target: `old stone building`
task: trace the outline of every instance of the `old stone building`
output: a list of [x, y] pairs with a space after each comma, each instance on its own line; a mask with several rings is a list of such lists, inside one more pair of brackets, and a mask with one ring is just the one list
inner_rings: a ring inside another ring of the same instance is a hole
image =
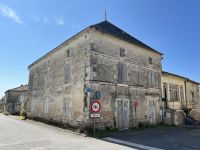
[[5, 97], [2, 97], [0, 100], [0, 113], [4, 112], [4, 105]]
[[5, 93], [5, 94], [4, 111], [10, 113], [8, 114], [19, 115], [22, 110], [25, 109], [27, 100], [28, 98], [28, 85], [20, 85], [22, 86], [13, 89], [7, 90]]
[[100, 116], [96, 121], [98, 127], [118, 128], [123, 129], [132, 127], [140, 122], [154, 124], [160, 122], [161, 84], [161, 58], [162, 54], [141, 42], [119, 28], [107, 21], [102, 22], [88, 27], [64, 42], [51, 51], [34, 62], [28, 67], [30, 72], [29, 77], [29, 91], [28, 116], [32, 118], [38, 118], [77, 127], [86, 127], [92, 124], [93, 120], [90, 116], [89, 104], [95, 99], [99, 99], [101, 105]]
[[185, 77], [180, 76], [178, 75], [163, 71], [162, 74], [161, 81], [163, 105], [164, 110], [169, 114], [164, 117], [168, 117], [168, 121], [170, 121], [170, 124], [175, 124], [179, 125], [180, 124], [184, 124], [184, 119], [186, 116], [190, 116], [190, 112], [196, 110], [200, 110], [199, 88], [199, 83], [191, 80]]

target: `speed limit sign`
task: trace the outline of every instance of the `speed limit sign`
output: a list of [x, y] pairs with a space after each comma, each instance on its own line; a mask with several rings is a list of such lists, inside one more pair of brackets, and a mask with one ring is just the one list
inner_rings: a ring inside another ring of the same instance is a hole
[[100, 102], [97, 100], [93, 100], [90, 105], [90, 111], [93, 113], [98, 113], [100, 111], [101, 107]]

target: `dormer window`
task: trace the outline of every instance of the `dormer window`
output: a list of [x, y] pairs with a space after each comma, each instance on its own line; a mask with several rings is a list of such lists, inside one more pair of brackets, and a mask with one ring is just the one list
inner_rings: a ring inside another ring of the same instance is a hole
[[153, 64], [153, 58], [150, 57], [148, 58], [149, 64]]
[[120, 57], [124, 57], [125, 55], [125, 49], [121, 48], [120, 49]]

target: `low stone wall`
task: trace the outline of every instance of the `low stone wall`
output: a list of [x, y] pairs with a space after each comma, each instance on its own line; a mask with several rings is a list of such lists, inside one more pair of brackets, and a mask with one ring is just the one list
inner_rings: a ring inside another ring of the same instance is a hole
[[195, 120], [200, 121], [200, 110], [194, 109], [192, 111], [191, 109], [190, 116]]
[[1, 105], [0, 108], [0, 112], [1, 114], [4, 110], [4, 106]]
[[186, 114], [181, 110], [173, 110], [167, 109], [166, 111], [165, 109], [164, 118], [164, 123], [170, 125], [183, 125], [184, 123], [184, 119], [186, 116]]

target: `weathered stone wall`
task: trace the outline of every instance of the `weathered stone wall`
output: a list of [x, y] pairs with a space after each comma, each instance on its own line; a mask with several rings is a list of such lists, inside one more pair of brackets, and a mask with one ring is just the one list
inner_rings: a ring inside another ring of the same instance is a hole
[[5, 111], [9, 112], [10, 114], [19, 115], [22, 109], [22, 103], [26, 101], [27, 101], [27, 91], [8, 91], [7, 93], [6, 91], [5, 100], [6, 100], [4, 106]]
[[85, 66], [87, 62], [87, 50], [89, 45], [88, 42], [87, 31], [85, 31], [76, 36], [60, 45], [54, 51], [50, 53], [46, 56], [29, 67], [30, 74], [29, 77], [29, 82], [30, 88], [28, 108], [28, 116], [34, 118], [38, 118], [43, 119], [49, 121], [57, 122], [65, 124], [69, 124], [73, 126], [78, 126], [83, 119], [83, 99], [84, 95], [83, 90], [84, 88]]
[[195, 83], [188, 81], [186, 83], [186, 90], [187, 102], [187, 106], [190, 107], [194, 108], [199, 107], [199, 100], [200, 102], [199, 95], [199, 85]]
[[[160, 62], [161, 58], [160, 54], [153, 52], [105, 34], [103, 34], [93, 29], [88, 29], [69, 41], [62, 44], [53, 51], [29, 67], [30, 75], [29, 74], [30, 97], [28, 105], [28, 117], [39, 118], [77, 126], [80, 124], [84, 127], [92, 124], [93, 121], [90, 117], [89, 104], [94, 98], [95, 92], [99, 91], [102, 94], [100, 100], [102, 107], [100, 114], [102, 116], [96, 120], [100, 127], [116, 127], [116, 98], [127, 99], [129, 100], [128, 110], [130, 128], [135, 120], [132, 119], [136, 116], [136, 121], [150, 121], [151, 117], [148, 110], [149, 102], [153, 99], [157, 99], [152, 104], [155, 108], [156, 122], [160, 122], [160, 94], [161, 66]], [[123, 82], [118, 80], [119, 73], [117, 68], [119, 63], [124, 63], [126, 73], [122, 75]], [[67, 84], [68, 77], [65, 77], [65, 65], [70, 68], [70, 79]], [[125, 49], [125, 56], [120, 58], [119, 53], [120, 47], [121, 48]], [[133, 108], [133, 103], [136, 99], [139, 103], [137, 109]], [[66, 51], [71, 49], [73, 54], [68, 57]], [[152, 64], [149, 64], [149, 56], [153, 59]], [[86, 88], [91, 88], [90, 92], [84, 92]]]
[[[158, 123], [160, 120], [160, 102], [161, 94], [160, 96], [161, 70], [161, 66], [160, 62], [161, 58], [159, 54], [153, 52], [121, 40], [105, 34], [99, 32], [94, 29], [90, 35], [91, 48], [90, 55], [90, 66], [87, 67], [90, 73], [89, 78], [86, 78], [86, 86], [90, 87], [92, 91], [89, 96], [92, 101], [96, 91], [100, 91], [101, 95], [100, 101], [102, 106], [101, 112], [100, 113], [101, 117], [97, 121], [98, 123], [107, 127], [116, 127], [116, 98], [129, 99], [129, 127], [132, 127], [135, 121], [134, 119], [136, 115], [136, 122], [150, 122], [149, 109], [148, 110], [149, 100], [156, 99], [155, 104], [156, 122]], [[120, 84], [118, 77], [118, 63], [122, 63], [126, 66], [125, 75], [125, 81]], [[120, 57], [120, 48], [123, 48], [125, 51], [125, 56]], [[139, 103], [135, 113], [135, 110], [133, 104], [136, 99]], [[153, 58], [153, 64], [149, 64], [149, 57]], [[88, 117], [88, 122], [92, 123], [92, 119]], [[89, 112], [85, 111], [86, 116], [89, 116]]]

